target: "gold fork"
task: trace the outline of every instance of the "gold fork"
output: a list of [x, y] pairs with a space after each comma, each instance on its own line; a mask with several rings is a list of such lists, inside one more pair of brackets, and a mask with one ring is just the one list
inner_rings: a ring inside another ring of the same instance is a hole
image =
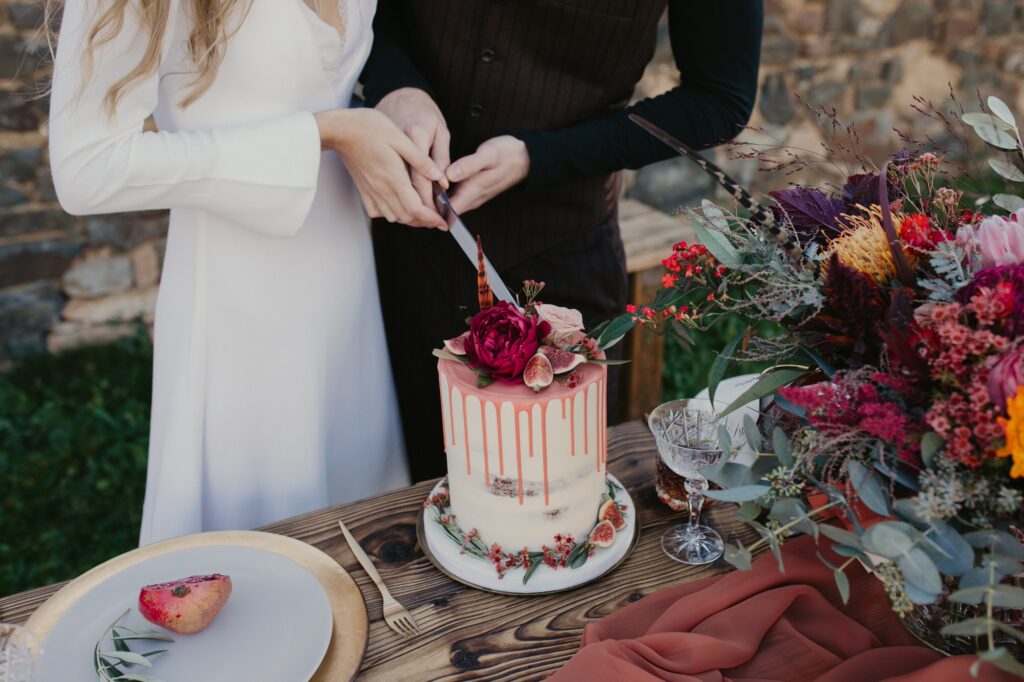
[[391, 629], [404, 637], [409, 637], [419, 632], [419, 628], [412, 616], [402, 605], [393, 598], [372, 562], [341, 520], [339, 518], [338, 523], [352, 552], [363, 568], [373, 581], [380, 592], [383, 600], [383, 616], [386, 623]]

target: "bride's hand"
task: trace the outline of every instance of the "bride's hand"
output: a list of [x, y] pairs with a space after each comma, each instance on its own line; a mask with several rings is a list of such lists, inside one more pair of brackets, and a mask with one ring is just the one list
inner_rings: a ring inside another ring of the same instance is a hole
[[315, 115], [320, 131], [322, 149], [336, 151], [345, 164], [358, 190], [365, 208], [370, 217], [382, 217], [391, 222], [420, 227], [433, 227], [446, 230], [447, 224], [434, 208], [425, 204], [413, 186], [406, 166], [427, 178], [447, 185], [443, 172], [384, 114], [373, 109], [338, 109], [320, 112]]

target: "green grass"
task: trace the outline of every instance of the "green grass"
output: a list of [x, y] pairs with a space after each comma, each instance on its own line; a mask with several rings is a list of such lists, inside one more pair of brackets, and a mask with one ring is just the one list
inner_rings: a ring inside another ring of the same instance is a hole
[[7, 374], [0, 374], [0, 596], [76, 576], [104, 560], [137, 546], [145, 480], [151, 383], [152, 350], [145, 335], [108, 346], [27, 358]]
[[[662, 395], [665, 401], [690, 397], [707, 387], [709, 371], [720, 350], [745, 329], [747, 325], [741, 318], [735, 317], [721, 318], [710, 330], [692, 332], [694, 343], [693, 348], [685, 349], [674, 340], [666, 339]], [[724, 378], [760, 371], [769, 365], [766, 363], [742, 363], [732, 362], [728, 367]], [[770, 334], [771, 330], [767, 328], [759, 330], [762, 334]]]

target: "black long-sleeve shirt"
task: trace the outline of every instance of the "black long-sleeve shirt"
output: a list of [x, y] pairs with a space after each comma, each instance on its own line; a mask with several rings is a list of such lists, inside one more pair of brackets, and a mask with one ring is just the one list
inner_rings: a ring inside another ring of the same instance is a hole
[[[668, 0], [668, 30], [674, 58], [680, 72], [680, 85], [661, 95], [641, 100], [624, 109], [611, 103], [603, 112], [553, 126], [532, 116], [535, 127], [508, 122], [507, 130], [489, 132], [514, 134], [525, 142], [531, 160], [526, 188], [550, 188], [605, 175], [624, 168], [634, 169], [672, 156], [674, 152], [627, 119], [630, 113], [642, 115], [696, 149], [710, 147], [734, 137], [748, 121], [756, 98], [764, 0]], [[429, 5], [432, 0], [380, 0], [375, 27], [376, 41], [363, 74], [364, 92], [371, 106], [390, 92], [403, 87], [416, 87], [433, 95], [441, 88], [434, 80], [464, 77], [466, 69], [488, 62], [486, 51], [471, 56], [471, 67], [444, 56], [448, 43], [457, 55], [461, 36], [434, 34], [428, 12], [412, 13], [410, 4]], [[613, 30], [564, 37], [573, 40], [580, 53], [629, 52], [649, 53], [648, 45], [615, 45], [616, 36], [626, 37], [625, 22], [650, 22], [652, 9], [660, 14], [659, 4], [628, 0], [608, 2], [580, 0], [552, 0], [576, 6], [571, 22], [588, 21], [585, 11], [600, 12], [615, 20]], [[621, 57], [605, 67], [595, 58], [592, 77], [597, 86], [607, 77], [601, 70], [619, 70]], [[541, 30], [526, 20], [508, 22], [507, 31]], [[442, 110], [453, 130], [453, 145], [458, 148], [459, 128], [442, 100]], [[572, 97], [575, 92], [557, 93], [558, 73], [540, 75], [554, 80], [556, 92], [543, 95]], [[549, 68], [553, 60], [541, 58], [529, 68]], [[473, 32], [475, 16], [467, 16], [462, 29]], [[548, 47], [538, 44], [534, 49], [542, 54]], [[498, 4], [488, 0], [475, 0], [480, 4]], [[423, 53], [433, 53], [437, 58], [424, 58]], [[602, 42], [591, 45], [583, 43], [590, 40]], [[430, 63], [424, 70], [417, 63]]]

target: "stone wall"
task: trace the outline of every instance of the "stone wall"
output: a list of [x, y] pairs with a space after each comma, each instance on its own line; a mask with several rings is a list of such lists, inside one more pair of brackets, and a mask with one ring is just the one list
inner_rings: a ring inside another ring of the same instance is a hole
[[166, 231], [166, 213], [154, 212], [77, 218], [64, 213], [57, 203], [47, 164], [45, 82], [48, 75], [49, 50], [40, 28], [43, 19], [41, 3], [0, 0], [0, 364], [14, 357], [46, 350], [56, 351], [85, 343], [102, 342], [136, 332], [140, 324], [151, 323]]
[[[760, 93], [751, 126], [761, 130], [745, 132], [739, 140], [759, 144], [781, 143], [819, 153], [826, 127], [808, 108], [835, 107], [841, 122], [856, 126], [864, 154], [879, 160], [899, 148], [895, 127], [920, 139], [927, 133], [942, 141], [945, 128], [917, 114], [910, 108], [916, 95], [947, 109], [950, 85], [969, 109], [979, 109], [977, 92], [1001, 97], [1024, 116], [1024, 0], [766, 0], [767, 16], [763, 47]], [[713, 191], [710, 180], [690, 163], [678, 158], [636, 172], [628, 191], [633, 197], [668, 211], [692, 205]], [[739, 180], [756, 189], [776, 188], [794, 180], [812, 180], [835, 169], [823, 163], [793, 177], [760, 173], [752, 160], [729, 160], [736, 150], [724, 148], [710, 154]], [[640, 86], [639, 95], [657, 94], [677, 83], [677, 72], [666, 37]]]
[[[753, 123], [765, 133], [746, 133], [745, 139], [769, 138], [812, 150], [820, 144], [823, 130], [796, 97], [813, 106], [835, 106], [842, 119], [856, 123], [868, 152], [882, 155], [897, 144], [893, 126], [920, 133], [921, 120], [908, 109], [914, 94], [943, 103], [950, 83], [969, 101], [977, 89], [1001, 96], [1024, 113], [1024, 0], [768, 0], [761, 89]], [[0, 0], [0, 362], [22, 354], [114, 339], [151, 320], [166, 230], [166, 214], [159, 212], [76, 218], [62, 212], [56, 202], [46, 160], [46, 98], [32, 99], [46, 81], [48, 49], [38, 30], [43, 17], [38, 1]], [[669, 211], [694, 203], [713, 189], [705, 176], [681, 159], [657, 164], [632, 175], [628, 191], [634, 197]], [[665, 91], [678, 80], [666, 36], [638, 91], [638, 97]], [[740, 180], [756, 187], [781, 184], [784, 179], [759, 176], [750, 160], [725, 163]], [[715, 157], [724, 163], [728, 154], [720, 149]]]

